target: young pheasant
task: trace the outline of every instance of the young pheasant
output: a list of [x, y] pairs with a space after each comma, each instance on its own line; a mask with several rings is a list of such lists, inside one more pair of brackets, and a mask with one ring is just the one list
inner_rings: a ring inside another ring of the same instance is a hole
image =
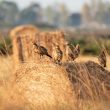
[[73, 53], [75, 57], [75, 60], [78, 56], [79, 58], [80, 50], [80, 45], [78, 43], [73, 51]]
[[73, 61], [79, 56], [80, 52], [80, 48], [79, 44], [75, 45], [77, 46], [75, 47], [72, 45], [68, 43], [66, 45], [66, 50], [67, 60], [72, 61]]
[[59, 45], [55, 44], [53, 44], [53, 51], [52, 56], [55, 63], [60, 64], [61, 64], [62, 59], [63, 55], [63, 53], [60, 48]]
[[101, 66], [102, 65], [104, 67], [106, 67], [106, 62], [107, 58], [106, 60], [106, 54], [104, 49], [102, 49], [101, 52], [98, 57], [98, 60]]
[[68, 43], [66, 43], [66, 51], [67, 61], [71, 61], [75, 59], [74, 58], [73, 51], [75, 47], [74, 47]]
[[40, 59], [43, 55], [49, 56], [48, 57], [52, 58], [48, 53], [47, 49], [45, 47], [41, 46], [36, 43], [33, 43], [33, 44], [35, 47], [35, 52], [39, 54], [40, 55]]

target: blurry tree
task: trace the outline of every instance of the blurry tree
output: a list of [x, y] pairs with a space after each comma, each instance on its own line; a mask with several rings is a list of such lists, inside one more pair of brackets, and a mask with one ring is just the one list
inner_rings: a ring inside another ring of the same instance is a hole
[[45, 11], [44, 14], [44, 18], [47, 23], [53, 24], [54, 20], [53, 22], [54, 16], [54, 8], [53, 10], [52, 6], [47, 6], [44, 11]]
[[82, 8], [82, 15], [83, 23], [87, 25], [91, 20], [92, 18], [90, 6], [86, 3], [85, 3]]
[[52, 6], [48, 6], [45, 10], [45, 19], [48, 23], [53, 24], [57, 26], [66, 26], [67, 25], [68, 15], [69, 17], [69, 12], [65, 4], [62, 4], [56, 3]]
[[60, 13], [58, 9], [58, 4], [54, 4], [53, 6], [48, 6], [45, 10], [45, 16], [44, 14], [46, 22], [55, 26], [59, 26], [60, 24]]
[[91, 8], [92, 18], [93, 20], [99, 22], [97, 23], [109, 25], [110, 23], [110, 9], [109, 11], [110, 6], [110, 2], [106, 1], [106, 2], [102, 0], [91, 0]]
[[60, 25], [61, 27], [61, 20], [60, 22], [61, 15], [60, 10], [59, 3], [56, 2], [53, 6], [54, 14], [53, 20], [55, 25], [59, 27]]
[[105, 4], [105, 10], [106, 8], [105, 16], [104, 16], [105, 18], [104, 21], [105, 19], [104, 23], [105, 21], [107, 25], [110, 25], [110, 2], [107, 1]]
[[67, 7], [64, 3], [60, 4], [59, 6], [60, 18], [61, 26], [66, 26], [67, 25], [67, 21], [69, 16], [69, 11]]
[[93, 21], [94, 19], [95, 21], [95, 17], [97, 12], [98, 7], [97, 6], [97, 0], [91, 0], [90, 3], [91, 3], [90, 8]]
[[82, 17], [80, 13], [74, 13], [70, 14], [70, 15], [68, 19], [68, 24], [69, 26], [80, 27], [82, 23]]
[[98, 0], [97, 5], [98, 9], [97, 10], [96, 17], [96, 21], [100, 22], [98, 23], [103, 23], [105, 14], [105, 7], [106, 7], [103, 1], [102, 0]]
[[17, 17], [17, 15], [19, 11], [18, 7], [17, 6], [14, 2], [8, 1], [1, 1], [0, 4], [0, 25], [3, 26], [12, 26], [15, 21]]
[[36, 3], [32, 3], [31, 5], [22, 10], [19, 14], [19, 18], [18, 23], [22, 24], [23, 22], [23, 24], [30, 23], [38, 23], [42, 21], [42, 9], [39, 4]]

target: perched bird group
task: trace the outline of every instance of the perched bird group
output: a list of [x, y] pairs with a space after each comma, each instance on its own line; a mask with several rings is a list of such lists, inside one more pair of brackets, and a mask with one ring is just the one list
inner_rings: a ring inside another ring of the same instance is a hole
[[[49, 55], [48, 51], [45, 47], [38, 45], [35, 41], [33, 44], [35, 47], [35, 51], [34, 52], [40, 55], [40, 59], [43, 55], [45, 55], [53, 59], [54, 62], [58, 64], [61, 64], [63, 56], [63, 53], [58, 44], [53, 43], [53, 47], [52, 56]], [[78, 57], [80, 52], [80, 48], [79, 44], [75, 45], [77, 46], [75, 47], [72, 45], [68, 43], [66, 46], [66, 53], [68, 57], [69, 62], [70, 61], [73, 61]]]
[[[40, 55], [40, 58], [45, 55], [51, 58], [51, 60], [52, 58], [54, 62], [58, 64], [61, 64], [63, 56], [63, 53], [58, 44], [53, 43], [53, 48], [52, 55], [53, 56], [49, 55], [48, 51], [45, 47], [38, 45], [35, 41], [33, 44], [35, 47], [35, 51], [34, 52]], [[66, 51], [67, 61], [73, 61], [77, 58], [79, 57], [80, 51], [80, 47], [78, 43], [76, 46], [75, 46], [69, 43], [66, 43]], [[103, 49], [102, 48], [101, 52], [98, 57], [98, 60], [101, 66], [106, 67], [106, 62], [107, 62], [105, 50]]]

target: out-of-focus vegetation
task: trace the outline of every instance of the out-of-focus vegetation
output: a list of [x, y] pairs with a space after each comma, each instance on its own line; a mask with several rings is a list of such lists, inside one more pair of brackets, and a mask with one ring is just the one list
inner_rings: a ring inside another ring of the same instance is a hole
[[[74, 45], [79, 44], [80, 44], [81, 50], [81, 54], [84, 55], [98, 55], [100, 52], [101, 48], [105, 48], [107, 51], [109, 55], [110, 53], [110, 47], [109, 49], [110, 45], [110, 39], [108, 38], [104, 38], [98, 37], [100, 38], [94, 37], [89, 36], [89, 35], [85, 37], [86, 36], [81, 36], [80, 34], [80, 37], [78, 36], [75, 37], [71, 35], [67, 38], [68, 40], [68, 41]], [[1, 37], [0, 40], [0, 54], [5, 54], [5, 56], [8, 52], [8, 54], [12, 54], [12, 43], [10, 38], [9, 36], [7, 37]]]
[[12, 54], [12, 43], [10, 37], [1, 37], [0, 40], [0, 54], [3, 55]]
[[[96, 43], [94, 42], [89, 42], [89, 44], [87, 39], [83, 39], [81, 38], [79, 39], [72, 39], [71, 42], [73, 45], [80, 44], [81, 48], [81, 53], [86, 55], [90, 54], [91, 55], [98, 55], [100, 50], [100, 49]], [[91, 41], [91, 40], [90, 39], [90, 41]]]
[[68, 33], [66, 37], [67, 40], [74, 45], [79, 44], [80, 44], [81, 48], [81, 54], [88, 55], [98, 55], [101, 49], [101, 48], [105, 48], [107, 51], [109, 55], [110, 53], [110, 47], [109, 49], [110, 45], [110, 41], [109, 34], [108, 35], [104, 33], [104, 35], [100, 30], [99, 35], [94, 32], [93, 32], [94, 34], [93, 35], [88, 32], [85, 31], [85, 33], [80, 33], [80, 30], [78, 34], [77, 31], [75, 32], [70, 32], [72, 33], [66, 32]]
[[81, 12], [71, 12], [65, 3], [60, 3], [58, 2], [54, 4], [54, 2], [52, 5], [48, 5], [45, 7], [41, 6], [43, 5], [36, 2], [32, 3], [28, 6], [24, 6], [26, 7], [22, 9], [20, 9], [19, 5], [12, 1], [10, 1], [0, 0], [0, 28], [4, 29], [7, 28], [13, 27], [17, 25], [26, 24], [34, 24], [40, 27], [54, 27], [52, 28], [59, 27], [64, 27], [62, 28], [69, 27], [73, 27], [77, 28], [79, 27], [83, 27], [87, 29], [91, 27], [93, 29], [109, 27], [110, 23], [110, 2], [107, 3], [103, 0], [90, 0], [90, 3], [84, 3], [81, 8]]

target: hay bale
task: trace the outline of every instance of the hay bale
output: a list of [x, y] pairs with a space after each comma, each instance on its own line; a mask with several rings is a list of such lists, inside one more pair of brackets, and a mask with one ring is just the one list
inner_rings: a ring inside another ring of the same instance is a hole
[[[23, 97], [24, 103], [28, 105], [32, 105], [35, 109], [36, 110], [73, 110], [75, 106], [74, 107], [75, 102], [75, 98], [71, 83], [68, 78], [66, 71], [61, 67], [50, 62], [45, 62], [41, 60], [40, 63], [30, 62], [26, 63], [21, 65], [17, 71], [15, 73], [16, 76], [14, 81], [13, 83], [14, 85], [10, 87], [12, 88], [13, 86], [14, 92], [15, 93], [19, 94], [14, 96], [16, 97], [14, 99], [13, 93], [11, 97], [13, 97], [13, 101], [11, 101], [11, 102], [15, 101], [17, 96], [22, 97]], [[23, 98], [19, 99], [19, 100], [21, 104], [22, 99]], [[17, 102], [18, 104], [18, 101]], [[15, 105], [15, 102], [14, 103]]]
[[47, 32], [39, 32], [37, 28], [36, 30], [36, 27], [29, 25], [22, 25], [24, 26], [19, 26], [13, 29], [10, 34], [11, 37], [13, 42], [13, 53], [15, 64], [18, 64], [22, 62], [27, 61], [31, 58], [37, 57], [37, 59], [39, 60], [38, 54], [37, 56], [36, 56], [34, 52], [33, 51], [33, 47], [32, 42], [36, 41], [39, 44], [47, 48], [50, 55], [52, 55], [53, 47], [52, 47], [53, 45], [52, 44], [53, 42], [58, 44], [63, 52], [63, 61], [66, 61], [66, 55], [65, 53], [66, 49], [65, 40], [65, 36], [63, 31]]
[[19, 26], [13, 29], [12, 30], [10, 33], [11, 39], [12, 37], [13, 49], [13, 55], [15, 63], [17, 64], [21, 62], [25, 61], [32, 57], [32, 51], [33, 53], [32, 49], [32, 45], [33, 47], [32, 43], [35, 39], [37, 32], [38, 34], [38, 30], [35, 26], [29, 25], [21, 25], [23, 26]]
[[98, 64], [92, 61], [88, 61], [86, 62], [82, 62], [78, 63], [72, 62], [74, 63], [65, 63], [64, 66], [66, 69], [68, 73], [68, 75], [73, 84], [74, 89], [78, 97], [86, 99], [88, 98], [91, 99], [110, 99], [110, 72]]

